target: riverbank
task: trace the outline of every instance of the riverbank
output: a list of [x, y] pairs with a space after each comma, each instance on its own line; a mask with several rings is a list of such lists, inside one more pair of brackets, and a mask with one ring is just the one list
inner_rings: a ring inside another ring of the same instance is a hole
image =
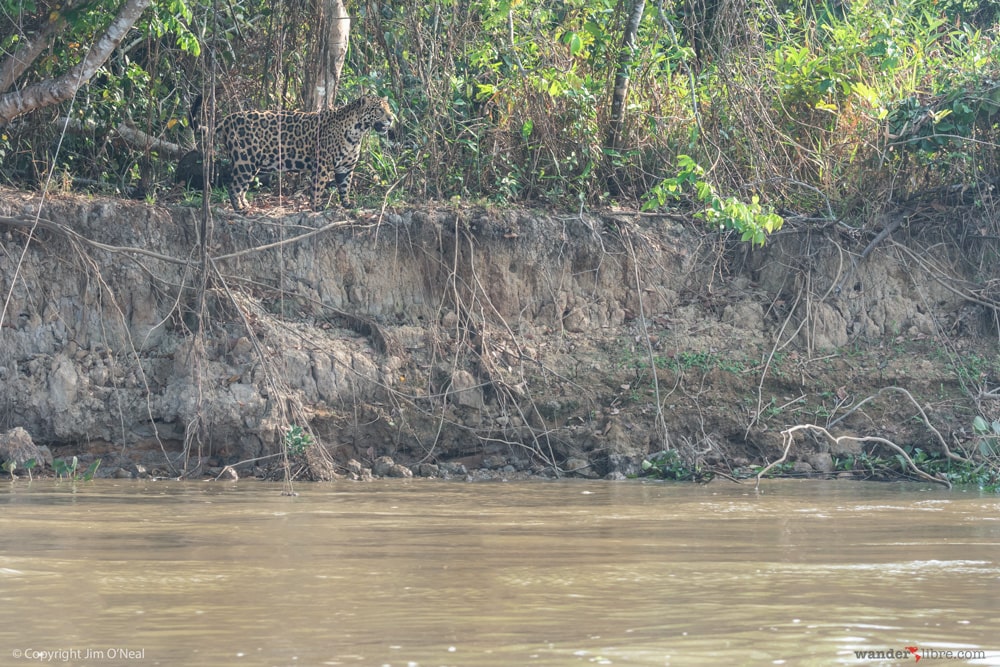
[[792, 221], [761, 250], [726, 244], [685, 216], [613, 210], [581, 214], [438, 204], [383, 211], [305, 213], [283, 209], [248, 218], [219, 210], [206, 228], [197, 209], [67, 195], [46, 197], [0, 188], [2, 292], [10, 295], [0, 331], [0, 404], [6, 417], [0, 431], [20, 427], [58, 459], [102, 460], [97, 475], [214, 476], [231, 465], [241, 477], [284, 475], [282, 446], [291, 451], [291, 471], [300, 479], [364, 478], [382, 456], [414, 474], [460, 474], [510, 478], [537, 475], [620, 477], [642, 474], [659, 451], [676, 451], [678, 467], [740, 476], [783, 455], [789, 430], [810, 423], [830, 432], [795, 435], [780, 473], [824, 476], [843, 472], [866, 473], [865, 463], [896, 456], [886, 445], [852, 438], [878, 437], [914, 453], [974, 455], [985, 440], [973, 428], [974, 417], [997, 418], [984, 394], [1000, 377], [992, 310], [974, 296], [990, 284], [988, 261], [931, 228], [899, 228], [872, 247], [874, 236]]

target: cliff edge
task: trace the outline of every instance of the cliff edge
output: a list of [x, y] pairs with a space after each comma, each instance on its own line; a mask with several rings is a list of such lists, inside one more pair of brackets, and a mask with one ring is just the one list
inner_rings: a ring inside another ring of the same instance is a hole
[[[107, 198], [39, 195], [0, 189], [0, 430], [20, 427], [55, 453], [104, 458], [107, 474], [152, 470], [168, 475], [214, 474], [227, 464], [266, 477], [297, 427], [319, 446], [292, 458], [296, 475], [325, 480], [388, 456], [420, 474], [480, 469], [495, 475], [568, 474], [598, 477], [636, 474], [654, 451], [677, 450], [686, 462], [734, 472], [782, 454], [782, 430], [796, 424], [819, 424], [835, 433], [870, 434], [933, 450], [940, 442], [905, 399], [878, 392], [887, 387], [904, 388], [953, 447], [960, 446], [980, 405], [968, 383], [996, 381], [995, 326], [986, 307], [971, 300], [948, 281], [981, 281], [959, 247], [938, 252], [935, 262], [952, 270], [946, 279], [921, 267], [922, 241], [907, 237], [865, 254], [837, 229], [787, 229], [762, 250], [727, 245], [684, 217], [617, 211], [563, 215], [544, 211], [439, 205], [384, 211], [306, 213], [248, 218], [217, 210], [207, 224], [199, 209], [156, 206]], [[838, 446], [804, 441], [789, 456], [804, 474], [829, 474]]]

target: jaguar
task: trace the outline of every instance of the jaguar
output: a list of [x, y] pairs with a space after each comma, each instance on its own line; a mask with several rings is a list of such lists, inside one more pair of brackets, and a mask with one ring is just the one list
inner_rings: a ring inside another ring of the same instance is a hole
[[[245, 211], [248, 205], [246, 197], [250, 185], [259, 172], [306, 171], [311, 175], [310, 204], [314, 210], [322, 210], [329, 201], [321, 198], [328, 184], [335, 181], [342, 207], [351, 207], [350, 192], [353, 173], [360, 156], [362, 138], [369, 129], [385, 135], [392, 128], [395, 118], [386, 98], [373, 95], [363, 95], [357, 99], [337, 109], [327, 109], [316, 112], [286, 111], [250, 111], [233, 113], [225, 117], [217, 127], [220, 157], [231, 159], [231, 174], [227, 188], [232, 206], [237, 211]], [[197, 118], [197, 107], [192, 106], [191, 119]]]

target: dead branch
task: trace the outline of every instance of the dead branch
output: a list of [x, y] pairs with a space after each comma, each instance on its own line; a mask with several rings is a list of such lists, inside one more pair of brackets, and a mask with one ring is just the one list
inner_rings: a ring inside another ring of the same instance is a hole
[[[170, 157], [178, 158], [187, 153], [189, 149], [178, 144], [157, 138], [127, 124], [122, 123], [113, 128], [107, 128], [118, 136], [128, 145], [138, 150], [153, 150]], [[64, 126], [69, 133], [77, 134], [96, 130], [100, 127], [94, 122], [76, 118], [64, 118], [55, 120], [60, 129]]]
[[62, 234], [70, 239], [91, 247], [113, 253], [134, 254], [142, 255], [170, 263], [181, 265], [187, 265], [189, 260], [172, 257], [140, 248], [108, 245], [88, 238], [82, 235], [68, 226], [54, 221], [38, 217], [34, 218], [0, 216], [0, 223], [8, 225], [15, 228], [31, 230], [35, 228], [44, 229]]
[[757, 407], [755, 412], [749, 419], [745, 433], [745, 437], [748, 436], [750, 431], [759, 420], [764, 411], [763, 402], [763, 386], [775, 354], [786, 345], [792, 341], [798, 334], [806, 320], [803, 321], [792, 335], [787, 340], [785, 344], [780, 344], [781, 338], [786, 328], [790, 322], [795, 312], [802, 295], [803, 289], [796, 294], [796, 298], [778, 332], [774, 344], [771, 349], [765, 362], [762, 370], [757, 392]]
[[241, 257], [271, 249], [280, 247], [298, 242], [338, 227], [349, 226], [354, 223], [346, 220], [338, 220], [327, 224], [321, 227], [290, 238], [259, 246], [257, 246], [240, 251], [212, 257], [214, 261], [220, 262]]
[[952, 452], [947, 443], [941, 434], [931, 423], [924, 410], [914, 398], [910, 392], [903, 388], [895, 386], [881, 388], [877, 393], [866, 398], [860, 401], [843, 415], [837, 419], [830, 422], [829, 427], [832, 427], [852, 414], [865, 404], [873, 400], [886, 392], [894, 391], [904, 394], [918, 411], [925, 425], [935, 436], [943, 451], [948, 458], [962, 463], [971, 463], [970, 460]]
[[996, 311], [1000, 310], [1000, 303], [990, 300], [977, 297], [971, 290], [975, 285], [967, 281], [951, 278], [955, 282], [960, 282], [969, 287], [968, 291], [960, 290], [945, 281], [946, 276], [943, 271], [933, 269], [925, 257], [915, 253], [909, 248], [902, 244], [893, 242], [893, 245], [916, 263], [942, 287], [963, 299]]
[[[22, 229], [31, 229], [35, 227], [55, 232], [91, 247], [113, 253], [142, 255], [166, 262], [179, 265], [188, 265], [191, 260], [174, 257], [141, 248], [133, 247], [108, 245], [88, 238], [66, 225], [42, 218], [35, 218], [0, 216], [0, 223]], [[220, 262], [245, 256], [286, 245], [293, 244], [338, 227], [350, 225], [350, 221], [335, 221], [321, 227], [291, 238], [227, 254], [212, 257], [213, 261]]]
[[891, 448], [905, 460], [911, 470], [919, 477], [924, 480], [943, 485], [950, 489], [953, 485], [946, 479], [933, 476], [920, 469], [903, 449], [894, 443], [884, 438], [873, 436], [856, 437], [852, 436], [843, 436], [835, 437], [825, 428], [817, 425], [809, 424], [800, 424], [781, 431], [785, 447], [781, 457], [760, 470], [757, 475], [756, 489], [759, 489], [760, 480], [769, 470], [785, 461], [794, 442], [794, 434], [799, 431], [811, 431], [825, 436], [831, 443], [838, 444], [845, 441], [862, 442], [874, 442]]
[[636, 293], [639, 309], [639, 320], [648, 356], [656, 403], [656, 414], [655, 419], [657, 428], [662, 438], [661, 444], [663, 449], [670, 450], [670, 439], [662, 404], [656, 366], [656, 361], [647, 326], [647, 321], [642, 296], [643, 291], [639, 273], [638, 261], [632, 241], [631, 236], [627, 231], [623, 230], [621, 236], [626, 243], [632, 260], [633, 276], [635, 283]]

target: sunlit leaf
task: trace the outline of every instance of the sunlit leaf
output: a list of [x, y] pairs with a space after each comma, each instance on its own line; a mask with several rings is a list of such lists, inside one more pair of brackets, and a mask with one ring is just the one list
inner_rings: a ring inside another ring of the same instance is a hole
[[975, 432], [980, 433], [987, 433], [989, 430], [989, 424], [982, 416], [978, 415], [973, 419], [973, 428]]

